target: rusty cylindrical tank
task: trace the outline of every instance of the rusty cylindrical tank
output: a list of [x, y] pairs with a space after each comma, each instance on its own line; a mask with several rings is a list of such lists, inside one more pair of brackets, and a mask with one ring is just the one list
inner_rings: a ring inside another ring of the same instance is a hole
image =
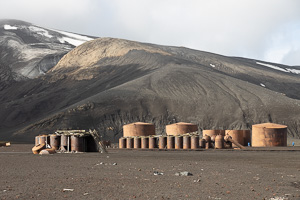
[[175, 137], [173, 136], [167, 136], [167, 149], [174, 149], [175, 145]]
[[183, 138], [183, 149], [191, 149], [191, 137], [188, 135], [184, 135]]
[[144, 136], [142, 137], [141, 138], [141, 149], [148, 149], [149, 147], [149, 138], [145, 136]]
[[47, 135], [40, 135], [39, 138], [39, 144], [46, 144], [47, 142]]
[[[227, 135], [231, 136], [233, 140], [234, 140], [240, 144], [242, 145], [244, 144], [243, 131], [244, 130], [226, 130], [225, 133], [225, 135]], [[239, 147], [234, 144], [232, 144], [233, 149], [234, 148], [236, 148]]]
[[68, 142], [69, 136], [67, 135], [63, 135], [65, 134], [61, 135], [61, 147], [63, 147], [67, 148], [68, 144]]
[[244, 144], [241, 145], [248, 146], [248, 144], [249, 142], [251, 146], [251, 131], [249, 130], [242, 130], [243, 134]]
[[122, 137], [120, 138], [119, 139], [119, 148], [122, 149], [126, 148], [126, 138]]
[[278, 124], [270, 123], [264, 123], [262, 124], [256, 124], [252, 126], [252, 146], [255, 147], [264, 147], [283, 146], [287, 146], [287, 126]]
[[207, 149], [211, 148], [211, 137], [207, 135], [206, 134], [203, 138], [205, 141], [205, 149]]
[[128, 124], [123, 126], [123, 135], [124, 137], [137, 136], [144, 136], [155, 135], [155, 128], [154, 124], [141, 122], [136, 122], [134, 123]]
[[126, 148], [128, 149], [132, 149], [133, 147], [134, 139], [131, 137], [127, 137], [126, 140]]
[[150, 135], [149, 140], [149, 149], [155, 149], [157, 147], [156, 142], [156, 137], [151, 137]]
[[199, 140], [199, 147], [201, 148], [205, 148], [206, 140], [205, 142], [205, 138], [204, 140], [203, 138]]
[[215, 149], [223, 149], [224, 147], [224, 136], [220, 135], [217, 135], [215, 138]]
[[212, 136], [221, 135], [225, 136], [225, 130], [203, 130], [203, 137], [206, 135], [212, 137]]
[[35, 145], [36, 147], [39, 143], [39, 136], [36, 136], [35, 139]]
[[176, 135], [175, 138], [175, 149], [182, 149], [183, 147], [183, 137], [179, 135]]
[[179, 122], [180, 123], [171, 124], [166, 126], [166, 131], [167, 135], [179, 135], [187, 133], [195, 132], [199, 130], [198, 129], [197, 125], [191, 123]]
[[79, 135], [71, 135], [71, 151], [84, 152], [84, 147], [85, 149], [84, 142], [84, 137], [80, 137]]
[[50, 135], [50, 144], [51, 148], [56, 149], [54, 150], [58, 150], [60, 146], [60, 136], [55, 134], [51, 134], [53, 135]]
[[159, 136], [159, 149], [165, 149], [166, 147], [167, 141], [167, 137], [165, 136]]
[[141, 147], [141, 138], [139, 137], [134, 137], [134, 143], [133, 141], [134, 145], [134, 149], [140, 149]]
[[199, 148], [199, 137], [200, 136], [195, 135], [191, 136], [191, 149], [195, 149], [194, 150]]

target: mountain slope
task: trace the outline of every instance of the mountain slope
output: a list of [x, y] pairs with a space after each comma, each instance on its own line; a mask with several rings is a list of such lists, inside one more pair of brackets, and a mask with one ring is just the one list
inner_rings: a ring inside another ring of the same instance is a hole
[[122, 135], [122, 126], [127, 123], [138, 121], [152, 122], [156, 124], [157, 134], [164, 132], [165, 125], [175, 122], [184, 121], [198, 124], [200, 129], [223, 129], [250, 128], [253, 123], [272, 122], [289, 125], [289, 135], [298, 138], [300, 105], [299, 86], [299, 68], [263, 62], [249, 59], [228, 57], [184, 48], [163, 46], [110, 38], [101, 38], [85, 43], [72, 50], [61, 59], [58, 64], [43, 75], [37, 78], [16, 82], [0, 92], [0, 130], [4, 138], [25, 141], [30, 141], [36, 133], [49, 133], [59, 128], [98, 129], [104, 138], [116, 140]]

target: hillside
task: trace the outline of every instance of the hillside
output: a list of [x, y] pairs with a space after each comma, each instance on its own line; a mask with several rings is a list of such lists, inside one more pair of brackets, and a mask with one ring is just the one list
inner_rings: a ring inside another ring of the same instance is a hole
[[249, 129], [253, 123], [272, 122], [289, 125], [289, 136], [299, 138], [300, 88], [300, 68], [242, 58], [228, 57], [201, 51], [178, 47], [164, 46], [111, 38], [99, 38], [82, 44], [63, 56], [57, 65], [35, 78], [16, 81], [0, 91], [0, 127], [1, 137], [11, 140], [24, 141], [32, 141], [35, 134], [48, 133], [60, 128], [97, 129], [105, 139], [116, 140], [122, 136], [122, 126], [127, 123], [138, 121], [152, 122], [156, 124], [157, 134], [163, 133], [165, 125], [181, 121], [196, 123], [200, 129]]

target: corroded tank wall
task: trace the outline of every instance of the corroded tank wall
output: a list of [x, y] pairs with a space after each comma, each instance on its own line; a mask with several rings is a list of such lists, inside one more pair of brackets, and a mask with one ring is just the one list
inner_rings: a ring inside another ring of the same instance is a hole
[[126, 138], [122, 137], [119, 139], [119, 148], [122, 149], [126, 148]]
[[282, 146], [287, 146], [287, 126], [278, 124], [268, 123], [264, 123], [262, 124], [257, 124], [252, 126], [252, 146], [255, 147], [263, 147]]
[[224, 136], [220, 135], [217, 135], [215, 138], [215, 149], [223, 149], [224, 147]]
[[203, 137], [206, 135], [211, 137], [214, 136], [221, 135], [225, 136], [225, 130], [203, 130]]
[[134, 140], [134, 148], [137, 149], [141, 148], [141, 138], [139, 137], [135, 137]]
[[165, 149], [167, 142], [167, 137], [163, 136], [160, 136], [159, 139], [159, 149]]
[[248, 143], [252, 144], [251, 143], [251, 131], [249, 130], [243, 130], [243, 134], [244, 144], [241, 145], [248, 146]]
[[128, 124], [123, 126], [123, 135], [124, 137], [137, 136], [144, 136], [155, 135], [155, 128], [154, 124], [141, 122], [136, 122], [134, 123]]
[[166, 126], [166, 131], [167, 135], [178, 135], [188, 133], [194, 132], [198, 131], [198, 129], [197, 125], [191, 123], [179, 122], [180, 123], [171, 124]]
[[80, 137], [76, 135], [72, 135], [71, 138], [71, 151], [83, 152], [85, 151], [84, 138], [85, 137]]
[[51, 148], [56, 149], [54, 150], [58, 150], [60, 146], [60, 136], [55, 134], [51, 134], [53, 135], [50, 135], [50, 144]]
[[[243, 130], [226, 130], [225, 133], [225, 135], [227, 135], [231, 136], [233, 140], [234, 140], [240, 144], [243, 145], [244, 143]], [[234, 144], [232, 144], [232, 146], [233, 148], [238, 147]]]
[[191, 149], [198, 149], [199, 147], [199, 136], [194, 135], [194, 136], [191, 137]]

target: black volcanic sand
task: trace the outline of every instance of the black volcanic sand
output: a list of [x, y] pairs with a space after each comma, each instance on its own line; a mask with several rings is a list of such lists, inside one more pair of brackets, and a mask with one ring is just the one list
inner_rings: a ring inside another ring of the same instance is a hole
[[[279, 148], [268, 151], [214, 150], [196, 151], [143, 151], [110, 149], [108, 154], [92, 153], [83, 153], [44, 155], [34, 155], [30, 152], [32, 145], [14, 144], [10, 147], [0, 147], [0, 166], [1, 170], [0, 187], [0, 199], [126, 199], [272, 199], [300, 199], [300, 147]], [[176, 172], [188, 171], [194, 176], [175, 176]], [[154, 170], [164, 174], [154, 176]], [[63, 191], [63, 189], [75, 189], [72, 191]]]

